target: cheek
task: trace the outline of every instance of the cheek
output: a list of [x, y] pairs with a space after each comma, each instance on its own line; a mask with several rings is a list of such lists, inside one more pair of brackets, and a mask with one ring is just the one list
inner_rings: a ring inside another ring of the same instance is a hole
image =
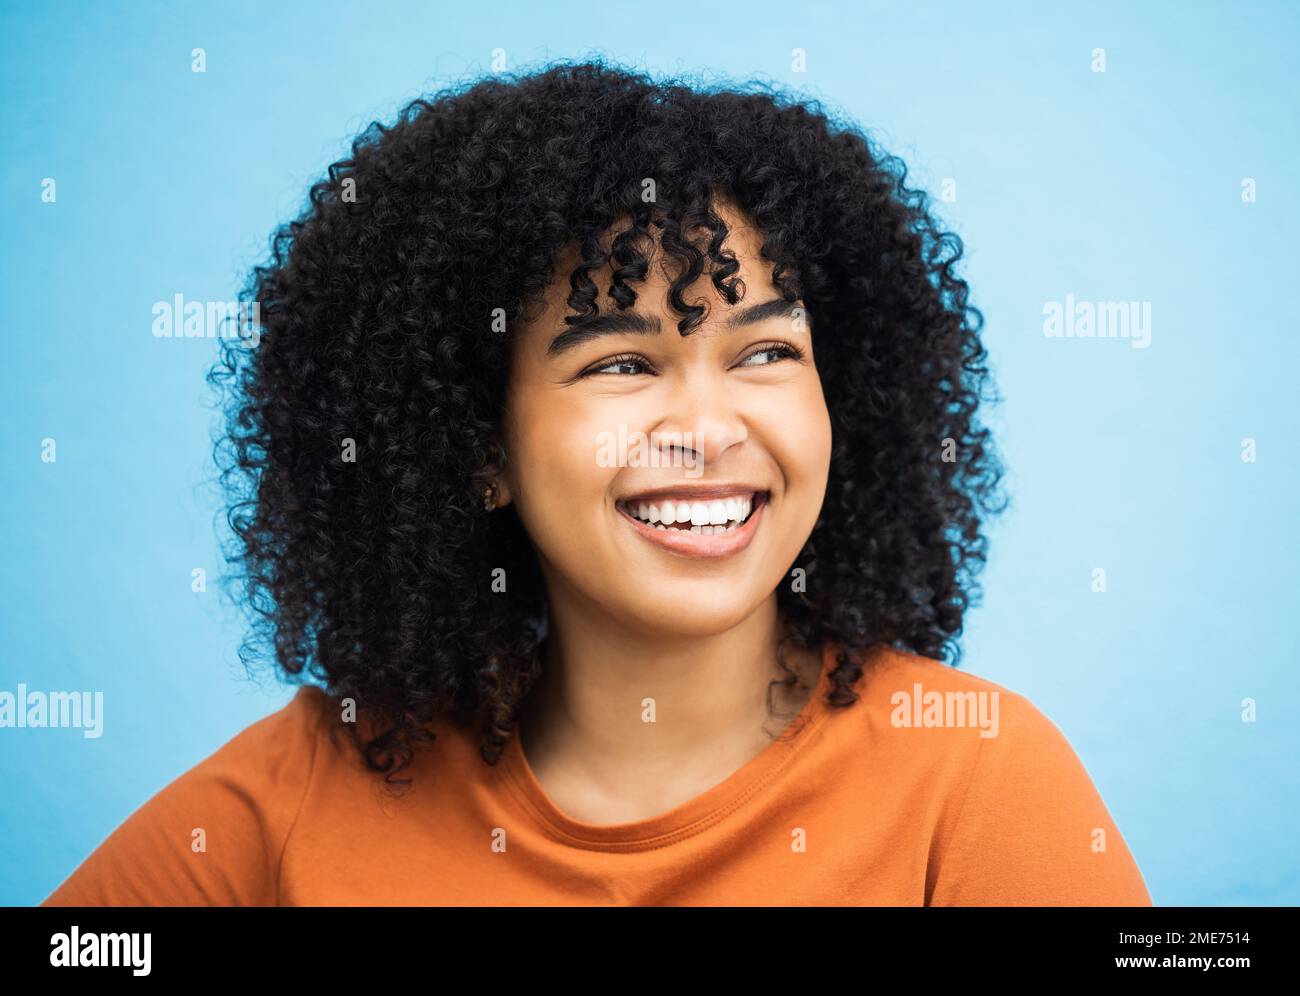
[[776, 458], [786, 475], [790, 489], [804, 492], [824, 489], [831, 453], [831, 421], [819, 381], [814, 381], [791, 396], [782, 410], [782, 417], [769, 425], [768, 432]]
[[527, 510], [527, 519], [545, 526], [557, 521], [570, 531], [574, 522], [593, 513], [596, 505], [603, 501], [615, 470], [601, 466], [598, 448], [601, 433], [607, 426], [590, 412], [580, 406], [556, 404], [553, 399], [548, 405], [521, 410], [515, 429], [514, 451], [511, 456], [521, 503]]

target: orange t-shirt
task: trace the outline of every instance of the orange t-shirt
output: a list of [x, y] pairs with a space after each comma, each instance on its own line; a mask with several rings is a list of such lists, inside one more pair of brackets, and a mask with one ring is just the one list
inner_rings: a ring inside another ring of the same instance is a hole
[[[470, 728], [444, 722], [434, 727], [438, 738], [401, 774], [416, 779], [402, 798], [391, 796], [378, 774], [368, 771], [345, 733], [332, 742], [326, 724], [338, 721], [337, 706], [322, 690], [304, 685], [284, 708], [253, 724], [153, 796], [109, 836], [41, 905], [1127, 905], [1152, 905], [1140, 871], [1081, 762], [1058, 728], [1024, 697], [937, 661], [884, 649], [873, 655], [857, 687], [861, 699], [846, 710], [824, 704], [833, 647], [827, 648], [817, 689], [789, 730], [725, 780], [685, 803], [652, 818], [613, 826], [572, 820], [547, 798], [513, 736], [496, 768], [483, 763]], [[194, 849], [201, 827], [207, 848]]]

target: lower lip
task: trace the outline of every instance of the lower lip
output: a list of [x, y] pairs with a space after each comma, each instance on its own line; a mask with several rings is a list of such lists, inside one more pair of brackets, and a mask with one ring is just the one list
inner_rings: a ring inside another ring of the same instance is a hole
[[688, 557], [710, 559], [732, 556], [744, 550], [751, 543], [768, 500], [765, 496], [754, 508], [744, 524], [730, 531], [720, 534], [707, 535], [694, 533], [687, 529], [680, 530], [671, 528], [660, 529], [631, 516], [618, 507], [617, 512], [638, 534], [651, 543], [670, 552]]

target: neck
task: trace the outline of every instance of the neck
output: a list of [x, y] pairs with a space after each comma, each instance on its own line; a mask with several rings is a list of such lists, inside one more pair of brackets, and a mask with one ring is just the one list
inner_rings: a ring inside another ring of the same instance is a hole
[[[697, 636], [625, 626], [566, 600], [552, 600], [542, 674], [520, 713], [520, 736], [527, 758], [537, 774], [561, 766], [595, 785], [624, 786], [633, 778], [652, 794], [655, 779], [669, 779], [684, 766], [713, 765], [724, 774], [739, 767], [781, 732], [811, 695], [821, 654], [784, 642], [775, 593], [758, 610], [729, 630]], [[768, 708], [770, 683], [788, 676], [778, 663], [779, 645], [787, 665], [798, 675], [800, 684], [771, 686], [772, 712]]]

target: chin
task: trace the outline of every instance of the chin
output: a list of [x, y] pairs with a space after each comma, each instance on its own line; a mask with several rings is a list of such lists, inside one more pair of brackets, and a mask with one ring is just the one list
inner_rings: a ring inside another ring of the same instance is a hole
[[674, 636], [695, 638], [713, 636], [728, 631], [741, 623], [760, 607], [760, 603], [734, 599], [718, 600], [715, 582], [684, 585], [682, 595], [670, 596], [661, 591], [649, 612], [643, 602], [628, 612], [636, 626], [662, 634], [666, 638]]

